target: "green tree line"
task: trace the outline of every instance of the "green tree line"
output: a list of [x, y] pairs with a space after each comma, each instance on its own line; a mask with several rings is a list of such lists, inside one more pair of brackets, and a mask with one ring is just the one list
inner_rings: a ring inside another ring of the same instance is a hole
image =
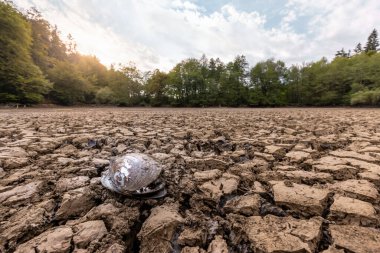
[[63, 41], [57, 28], [46, 21], [35, 8], [22, 14], [10, 1], [0, 0], [0, 103], [16, 103], [27, 104], [52, 103], [65, 105], [82, 104], [106, 104], [128, 106], [148, 105], [156, 106], [301, 106], [380, 105], [380, 59], [378, 35], [376, 29], [371, 32], [364, 47], [359, 42], [352, 51], [343, 49], [339, 50], [331, 62], [324, 58], [315, 62], [287, 67], [283, 61], [271, 59], [257, 63], [251, 68], [244, 55], [238, 55], [233, 61], [225, 63], [218, 58], [209, 59], [204, 55], [199, 59], [191, 58], [181, 61], [168, 72], [157, 70], [143, 73], [132, 65], [118, 65], [107, 68], [94, 56], [83, 55], [77, 52], [75, 42], [70, 35]]

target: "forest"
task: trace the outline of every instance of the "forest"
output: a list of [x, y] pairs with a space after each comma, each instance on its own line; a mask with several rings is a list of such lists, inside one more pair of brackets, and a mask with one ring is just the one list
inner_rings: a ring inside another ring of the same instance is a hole
[[22, 13], [10, 1], [0, 1], [0, 105], [13, 103], [30, 105], [35, 104], [81, 105], [92, 104], [127, 106], [187, 106], [191, 107], [220, 106], [240, 107], [253, 106], [380, 106], [380, 59], [378, 35], [376, 29], [371, 31], [365, 44], [358, 43], [353, 50], [340, 49], [330, 62], [325, 57], [318, 61], [296, 65], [288, 66], [281, 60], [270, 59], [259, 62], [250, 67], [244, 55], [237, 55], [233, 61], [225, 63], [218, 58], [208, 58], [204, 55], [199, 59], [191, 58], [182, 60], [167, 73], [158, 69], [146, 72], [142, 72], [132, 65], [124, 65], [120, 64], [106, 67], [95, 56], [83, 55], [77, 51], [74, 39], [69, 35], [65, 43], [57, 27], [47, 22], [35, 8]]

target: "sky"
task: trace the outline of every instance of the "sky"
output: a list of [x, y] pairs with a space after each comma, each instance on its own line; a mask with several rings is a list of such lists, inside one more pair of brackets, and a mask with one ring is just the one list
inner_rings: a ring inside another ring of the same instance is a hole
[[84, 54], [96, 55], [102, 63], [108, 66], [119, 63], [126, 64], [134, 64], [143, 71], [158, 69], [168, 71], [185, 58], [199, 58], [204, 54], [209, 58], [219, 58], [225, 62], [233, 60], [235, 56], [244, 54], [252, 67], [257, 62], [272, 58], [283, 60], [289, 65], [319, 60], [324, 56], [330, 60], [338, 49], [353, 49], [359, 41], [364, 45], [371, 31], [380, 26], [380, 0], [320, 0], [316, 1], [306, 0], [13, 0], [22, 11], [35, 6], [49, 22], [58, 26], [64, 39], [70, 33], [76, 42], [78, 51]]

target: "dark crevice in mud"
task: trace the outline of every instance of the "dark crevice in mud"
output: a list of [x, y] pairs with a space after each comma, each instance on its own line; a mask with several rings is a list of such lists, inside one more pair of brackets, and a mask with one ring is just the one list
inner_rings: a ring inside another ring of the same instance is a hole
[[75, 248], [75, 246], [73, 238], [71, 238], [70, 243], [70, 247], [69, 252], [74, 252]]
[[322, 213], [322, 217], [326, 219], [330, 212], [330, 208], [334, 201], [334, 193], [330, 193], [328, 196], [327, 203], [326, 201], [326, 206]]
[[144, 144], [145, 148], [148, 149], [151, 144], [151, 141], [148, 139]]
[[112, 156], [116, 156], [120, 154], [119, 153], [117, 149], [117, 147], [116, 149], [115, 147], [111, 149], [111, 154]]
[[331, 244], [332, 246], [333, 241], [329, 230], [329, 223], [328, 221], [324, 221], [322, 225], [321, 238], [317, 245], [317, 252], [323, 252], [323, 251], [328, 249]]
[[248, 182], [246, 185], [243, 185], [243, 182], [241, 182], [238, 187], [236, 191], [236, 195], [235, 193], [236, 196], [244, 195], [248, 193], [251, 193], [251, 187]]
[[265, 202], [260, 206], [260, 210], [259, 212], [261, 216], [265, 216], [269, 214], [281, 217], [283, 217], [287, 216], [286, 210], [269, 202]]
[[254, 253], [254, 252], [251, 248], [251, 246], [249, 242], [243, 241], [236, 245], [228, 245], [229, 247], [229, 252], [244, 253]]
[[[330, 222], [327, 220], [324, 220], [322, 224], [321, 238], [317, 246], [318, 252], [321, 252], [329, 248], [330, 245], [332, 245], [332, 238], [329, 230], [329, 226]], [[330, 193], [328, 197], [325, 209], [323, 210], [322, 217], [325, 219], [326, 219], [330, 212], [330, 208], [334, 201], [334, 193]]]
[[229, 251], [229, 252], [244, 253], [251, 253], [255, 252], [251, 249], [251, 245], [250, 243], [246, 237], [245, 233], [240, 229], [234, 228], [236, 229], [231, 229], [230, 224], [229, 226], [225, 226], [223, 227], [224, 233], [224, 238], [226, 241]]
[[224, 218], [226, 217], [226, 214], [224, 210], [224, 205], [225, 207], [226, 202], [240, 195], [236, 194], [228, 194], [230, 195], [225, 195], [220, 198], [219, 202], [216, 206], [216, 215], [217, 215]]
[[218, 204], [218, 209], [222, 209], [228, 200], [230, 200], [240, 195], [236, 194], [229, 194], [227, 195], [223, 195], [220, 199], [219, 203]]
[[52, 217], [55, 217], [55, 215], [58, 210], [60, 206], [59, 202], [60, 204], [62, 199], [63, 198], [61, 198], [57, 196], [53, 196], [53, 198], [55, 205], [53, 210], [53, 214]]
[[108, 166], [104, 168], [96, 168], [96, 173], [97, 177], [101, 177], [103, 171], [106, 171], [109, 167]]
[[139, 214], [140, 213], [138, 221], [131, 227], [131, 231], [129, 235], [127, 235], [123, 236], [123, 241], [127, 243], [128, 252], [139, 253], [140, 251], [140, 242], [137, 237], [137, 235], [140, 231], [142, 226], [145, 221], [149, 216], [150, 215], [151, 205], [144, 203], [140, 206], [139, 210]]
[[214, 153], [219, 156], [222, 152], [219, 148], [220, 147], [214, 147]]
[[261, 202], [259, 213], [261, 216], [265, 216], [269, 214], [275, 215], [276, 216], [283, 217], [287, 216], [286, 210], [284, 210], [284, 208], [277, 206], [275, 203], [273, 194], [270, 192], [265, 192], [259, 194], [263, 199], [262, 204]]
[[103, 204], [103, 202], [101, 198], [102, 197], [97, 197], [93, 198], [95, 205], [95, 206], [99, 206], [99, 205]]
[[[9, 242], [4, 243], [6, 244], [1, 245], [0, 250], [4, 250], [4, 252], [13, 252], [14, 250], [15, 249], [11, 249], [9, 245]], [[17, 244], [19, 244], [18, 241]]]
[[274, 197], [272, 193], [268, 192], [262, 192], [264, 193], [259, 193], [260, 197], [261, 197], [265, 200], [271, 204], [275, 204], [274, 199]]
[[315, 149], [319, 151], [321, 156], [322, 156], [329, 153], [329, 152], [334, 151], [340, 149], [345, 149], [345, 148], [353, 143], [353, 141], [347, 140], [343, 141], [334, 143], [316, 143], [316, 147]]
[[[87, 144], [85, 148], [88, 149], [101, 149], [101, 148], [103, 145], [104, 144], [102, 140], [89, 139], [87, 142]], [[79, 146], [77, 145], [78, 147], [76, 148], [82, 148], [79, 144]]]
[[274, 171], [275, 165], [273, 161], [269, 161], [268, 164], [268, 169], [266, 170]]
[[221, 211], [219, 207], [219, 203], [217, 203], [211, 200], [202, 200], [202, 202], [203, 206], [209, 209], [206, 213], [205, 210], [202, 210], [202, 212], [206, 215], [210, 217], [215, 216], [219, 216], [221, 213]]
[[[50, 223], [51, 224], [46, 224], [40, 227], [35, 228], [31, 228], [26, 231], [23, 232], [22, 236], [17, 239], [15, 244], [14, 247], [18, 247], [17, 246], [26, 242], [39, 235], [48, 229], [54, 226]], [[12, 252], [16, 249], [14, 248], [4, 248], [7, 249], [5, 252]], [[8, 243], [6, 246], [9, 247]]]
[[181, 197], [180, 205], [179, 209], [181, 214], [185, 214], [187, 210], [191, 209], [190, 201], [191, 197], [191, 195], [189, 194], [183, 193]]
[[303, 170], [306, 171], [312, 171], [312, 165], [307, 163], [302, 163], [298, 166]]
[[178, 236], [179, 238], [181, 231], [182, 233], [182, 228], [178, 228], [171, 241], [172, 249], [172, 253], [180, 253], [182, 249], [182, 246], [178, 244]]

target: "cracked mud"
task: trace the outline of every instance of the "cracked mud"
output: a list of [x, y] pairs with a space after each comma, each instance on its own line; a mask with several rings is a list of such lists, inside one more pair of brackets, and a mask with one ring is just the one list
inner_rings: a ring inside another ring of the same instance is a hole
[[[257, 252], [261, 253], [338, 252], [380, 253], [380, 111], [374, 109], [176, 109], [68, 108], [53, 109], [0, 110], [0, 252], [50, 253], [121, 252], [179, 252], [184, 253]], [[100, 182], [100, 174], [109, 167], [109, 158], [132, 152], [149, 154], [165, 166], [161, 177], [166, 183], [168, 194], [164, 199], [139, 199], [122, 196], [105, 189]]]

